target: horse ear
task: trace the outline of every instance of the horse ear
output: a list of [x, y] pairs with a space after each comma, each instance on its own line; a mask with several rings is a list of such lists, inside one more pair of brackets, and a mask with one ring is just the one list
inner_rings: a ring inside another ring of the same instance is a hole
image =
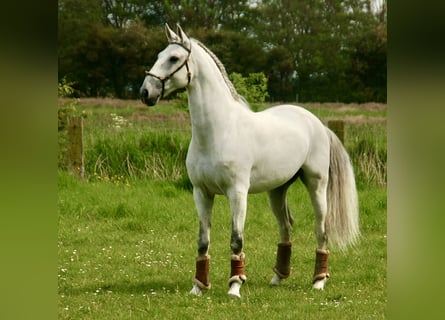
[[167, 23], [165, 25], [165, 32], [169, 43], [174, 42], [179, 42], [180, 40], [179, 36], [173, 32]]
[[190, 40], [189, 38], [182, 29], [178, 23], [177, 25], [177, 32], [180, 38], [182, 43], [188, 48], [190, 48]]

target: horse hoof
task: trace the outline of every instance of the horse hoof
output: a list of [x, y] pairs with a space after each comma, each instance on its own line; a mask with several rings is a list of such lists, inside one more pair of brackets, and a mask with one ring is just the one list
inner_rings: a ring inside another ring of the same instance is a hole
[[199, 286], [195, 284], [192, 289], [189, 293], [190, 295], [201, 296], [202, 296], [202, 291], [200, 287]]
[[322, 279], [317, 281], [313, 284], [313, 288], [319, 290], [324, 290], [324, 287], [327, 280], [327, 278]]
[[238, 299], [242, 298], [241, 297], [240, 293], [233, 293], [229, 291], [228, 294], [229, 297], [237, 300]]
[[270, 285], [276, 286], [280, 285], [282, 279], [277, 275], [275, 274], [271, 280], [270, 283]]
[[241, 284], [237, 283], [238, 282], [233, 282], [228, 292], [229, 297], [238, 298], [238, 299], [241, 298], [240, 291]]

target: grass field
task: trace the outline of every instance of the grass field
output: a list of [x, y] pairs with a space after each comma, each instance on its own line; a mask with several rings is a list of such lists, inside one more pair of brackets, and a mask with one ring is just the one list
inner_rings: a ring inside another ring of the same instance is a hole
[[224, 198], [216, 197], [213, 219], [211, 251], [211, 290], [200, 298], [187, 295], [192, 285], [198, 223], [191, 193], [185, 182], [183, 158], [190, 132], [187, 112], [166, 106], [148, 110], [135, 103], [110, 101], [81, 101], [76, 107], [76, 112], [85, 114], [86, 178], [81, 180], [70, 175], [60, 166], [58, 177], [59, 194], [58, 273], [59, 292], [58, 309], [59, 319], [235, 319], [243, 317], [249, 319], [384, 319], [386, 312], [386, 106], [370, 106], [311, 105], [306, 107], [323, 119], [338, 118], [348, 119], [346, 146], [355, 164], [359, 193], [362, 237], [359, 244], [345, 253], [331, 247], [330, 266], [331, 278], [322, 292], [311, 290], [311, 284], [316, 244], [314, 235], [312, 210], [307, 193], [299, 181], [289, 191], [289, 204], [295, 218], [293, 238], [292, 275], [279, 287], [272, 287], [268, 284], [272, 276], [278, 232], [275, 220], [268, 207], [265, 194], [250, 195], [245, 233], [246, 271], [248, 280], [241, 290], [242, 300], [231, 300], [226, 296], [230, 265], [230, 219], [228, 205]]

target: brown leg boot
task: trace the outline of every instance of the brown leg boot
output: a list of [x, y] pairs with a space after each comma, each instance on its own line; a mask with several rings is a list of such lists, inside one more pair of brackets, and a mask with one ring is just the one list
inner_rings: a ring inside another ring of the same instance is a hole
[[328, 260], [329, 252], [328, 250], [316, 249], [316, 258], [314, 272], [313, 279], [313, 283], [314, 283], [319, 280], [322, 280], [326, 278], [329, 278], [328, 267]]
[[245, 257], [244, 253], [240, 253], [239, 255], [232, 254], [231, 257], [231, 275], [229, 281], [229, 286], [234, 282], [238, 282], [239, 284], [243, 284], [247, 279], [247, 278], [244, 271], [245, 261]]
[[194, 280], [193, 278], [193, 283], [199, 286], [202, 290], [207, 290], [211, 288], [211, 285], [209, 281], [209, 268], [210, 256], [206, 255], [207, 256], [198, 256], [196, 259], [196, 272]]
[[292, 251], [291, 248], [292, 245], [291, 242], [286, 242], [282, 243], [279, 243], [278, 246], [277, 250], [276, 263], [273, 269], [274, 272], [282, 279], [289, 277], [291, 271], [290, 266], [290, 260]]

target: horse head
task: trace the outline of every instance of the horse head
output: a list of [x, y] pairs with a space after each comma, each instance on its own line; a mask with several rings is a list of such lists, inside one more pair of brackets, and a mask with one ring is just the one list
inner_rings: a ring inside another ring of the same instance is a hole
[[191, 42], [189, 38], [184, 32], [178, 24], [176, 34], [166, 23], [165, 28], [166, 35], [169, 43], [167, 47], [158, 54], [158, 59], [154, 64], [150, 71], [146, 71], [146, 76], [140, 90], [141, 101], [149, 106], [155, 105], [164, 96], [180, 88], [187, 87], [191, 79], [191, 74], [189, 68], [189, 60], [191, 52]]

